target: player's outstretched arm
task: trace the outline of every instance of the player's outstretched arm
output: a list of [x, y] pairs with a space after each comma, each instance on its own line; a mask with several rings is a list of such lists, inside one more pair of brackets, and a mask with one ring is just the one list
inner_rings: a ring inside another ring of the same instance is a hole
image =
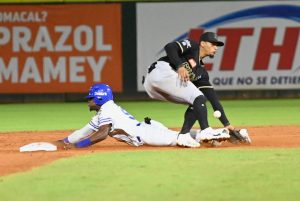
[[78, 148], [82, 148], [90, 146], [103, 140], [106, 139], [111, 129], [111, 125], [109, 124], [105, 125], [100, 126], [99, 130], [92, 134], [90, 137], [80, 141], [74, 144], [75, 147]]
[[93, 133], [87, 138], [81, 140], [75, 143], [69, 143], [63, 140], [60, 140], [52, 143], [56, 145], [58, 149], [62, 149], [66, 150], [67, 149], [78, 148], [82, 148], [90, 146], [103, 140], [106, 139], [110, 131], [112, 125], [108, 124], [100, 127], [99, 130]]

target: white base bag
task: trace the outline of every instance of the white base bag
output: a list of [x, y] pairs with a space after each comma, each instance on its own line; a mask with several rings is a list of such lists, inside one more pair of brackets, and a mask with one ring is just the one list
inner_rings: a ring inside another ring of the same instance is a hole
[[34, 142], [36, 143], [31, 143], [23, 146], [21, 147], [20, 148], [20, 152], [25, 152], [42, 151], [55, 151], [57, 150], [57, 146], [54, 145], [50, 143], [46, 142]]

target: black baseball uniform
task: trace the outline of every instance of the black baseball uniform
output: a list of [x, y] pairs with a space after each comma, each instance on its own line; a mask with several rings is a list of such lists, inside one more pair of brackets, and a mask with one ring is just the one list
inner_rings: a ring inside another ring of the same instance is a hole
[[[177, 103], [181, 103], [193, 106], [195, 117], [199, 122], [201, 129], [205, 129], [209, 127], [207, 117], [207, 109], [205, 103], [205, 99], [204, 95], [192, 82], [200, 78], [201, 73], [202, 75], [203, 68], [200, 68], [199, 52], [199, 48], [197, 43], [193, 41], [185, 39], [187, 40], [177, 41], [169, 43], [165, 46], [165, 50], [167, 55], [161, 58], [150, 66], [143, 85], [146, 91], [150, 97], [156, 99], [165, 101], [169, 101]], [[185, 82], [180, 79], [177, 73], [177, 69], [184, 65], [189, 67], [191, 72], [189, 73], [190, 81]]]

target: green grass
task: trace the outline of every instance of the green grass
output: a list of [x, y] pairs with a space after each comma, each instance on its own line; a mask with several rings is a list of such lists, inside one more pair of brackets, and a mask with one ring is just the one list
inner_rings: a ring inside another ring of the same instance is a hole
[[289, 200], [293, 201], [300, 196], [299, 188], [300, 184], [300, 149], [250, 150], [210, 149], [185, 149], [181, 150], [161, 152], [157, 151], [112, 153], [100, 153], [65, 159], [60, 160], [46, 167], [36, 169], [31, 172], [4, 177], [0, 181], [0, 189], [1, 201], [21, 201], [28, 200], [59, 201], [75, 201], [90, 200], [121, 201], [125, 200], [132, 201], [175, 201], [179, 200], [232, 201], [276, 201]]
[[[53, 130], [61, 130], [76, 129], [80, 128], [90, 121], [91, 117], [96, 113], [89, 111], [86, 103], [29, 103], [27, 104], [0, 104], [0, 121], [1, 123], [0, 132], [11, 131]], [[228, 117], [232, 124], [237, 126], [258, 125], [300, 125], [300, 112], [300, 99], [293, 99], [291, 100], [254, 100], [232, 101], [222, 101], [224, 107]], [[187, 106], [163, 102], [119, 102], [119, 104], [140, 121], [147, 116], [161, 122], [169, 127], [181, 127], [183, 120], [183, 115]], [[220, 122], [212, 116], [213, 111], [208, 103], [208, 115], [211, 126], [221, 126]]]
[[0, 104], [0, 110], [1, 112], [0, 117], [1, 127], [1, 131], [21, 131], [50, 130], [63, 130], [79, 128], [83, 127], [87, 123], [89, 122], [94, 113], [90, 113], [86, 103], [37, 103], [35, 104], [31, 103], [29, 104]]
[[[232, 123], [232, 124], [241, 126], [248, 125], [300, 125], [300, 111], [300, 103], [300, 99], [270, 99], [268, 100], [231, 100], [221, 101], [225, 110], [227, 116]], [[186, 109], [186, 106], [176, 104], [160, 102], [129, 102], [127, 103], [119, 103], [127, 110], [138, 117], [140, 119], [144, 117], [143, 115], [147, 115], [159, 121], [170, 127], [181, 127], [183, 120], [183, 115]], [[213, 126], [221, 126], [220, 121], [212, 117], [213, 111], [209, 103], [207, 103], [209, 120]]]
[[[198, 200], [213, 201], [293, 201], [300, 197], [300, 149], [245, 149], [241, 147], [236, 149], [186, 149], [146, 151], [137, 151], [104, 153], [92, 153], [77, 157], [61, 159], [49, 165], [37, 168], [27, 172], [14, 174], [0, 177], [0, 201], [75, 201], [90, 200], [121, 201], [125, 200], [132, 201], [190, 201]], [[34, 104], [0, 104], [0, 132], [11, 131], [78, 129], [89, 122], [94, 113], [89, 111], [86, 103], [38, 103]], [[290, 100], [260, 100], [222, 101], [228, 117], [234, 125], [300, 125], [300, 99]], [[180, 127], [183, 120], [183, 114], [186, 108], [185, 106], [161, 102], [120, 102], [119, 104], [139, 120], [146, 116], [160, 121], [169, 127]], [[209, 120], [213, 126], [221, 126], [220, 122], [213, 118], [211, 108], [209, 105]]]

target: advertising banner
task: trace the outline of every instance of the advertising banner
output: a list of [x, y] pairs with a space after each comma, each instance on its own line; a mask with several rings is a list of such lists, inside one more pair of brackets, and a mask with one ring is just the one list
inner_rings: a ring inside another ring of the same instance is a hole
[[64, 5], [13, 5], [0, 6], [0, 93], [68, 93], [87, 92], [90, 86], [94, 83], [107, 83], [117, 92], [122, 92], [122, 66], [121, 43], [121, 8], [120, 4], [80, 4]]
[[148, 66], [160, 57], [165, 55], [163, 47], [169, 42], [189, 38], [198, 41], [201, 34], [205, 31], [212, 31], [217, 33], [220, 40], [224, 42], [225, 46], [219, 47], [214, 59], [205, 58], [204, 61], [209, 72], [211, 82], [216, 89], [225, 90], [276, 89], [300, 89], [300, 1], [287, 1], [279, 2], [277, 1], [225, 2], [201, 2], [179, 3], [139, 3], [137, 7], [138, 59], [138, 91], [144, 91], [143, 87], [141, 83], [142, 76], [146, 74]]

